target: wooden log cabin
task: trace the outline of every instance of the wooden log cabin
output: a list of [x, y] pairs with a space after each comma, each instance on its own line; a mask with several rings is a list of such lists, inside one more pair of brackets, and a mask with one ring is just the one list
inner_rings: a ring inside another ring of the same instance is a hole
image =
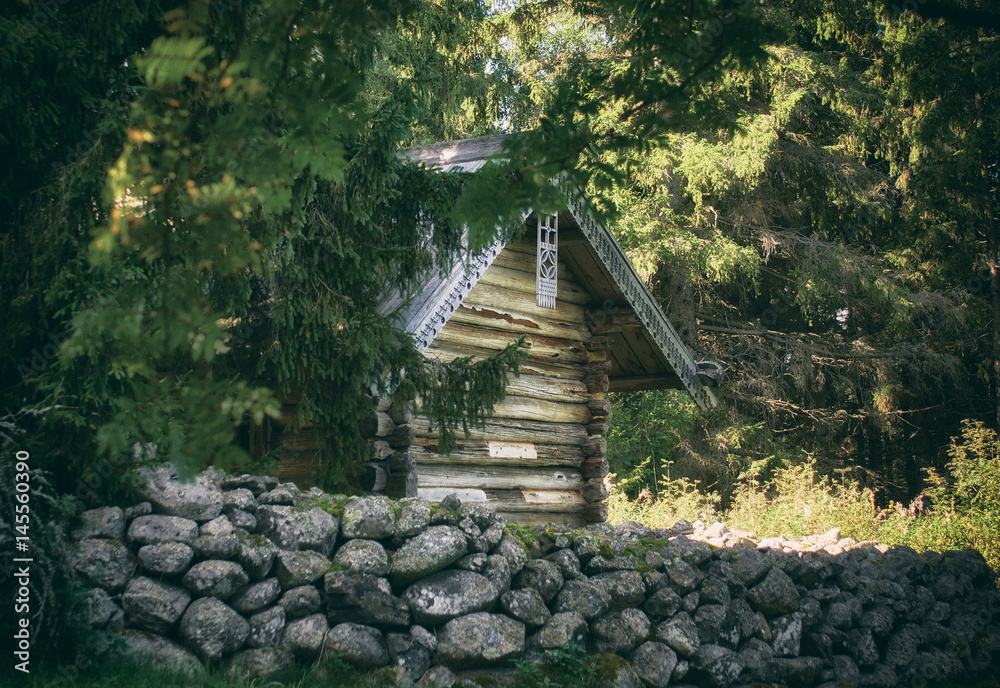
[[[523, 333], [530, 348], [519, 377], [510, 379], [506, 396], [484, 428], [457, 435], [457, 446], [448, 454], [438, 453], [439, 436], [406, 400], [379, 399], [367, 428], [373, 456], [368, 485], [371, 491], [397, 497], [417, 495], [436, 502], [454, 492], [464, 501], [490, 501], [507, 520], [524, 524], [557, 523], [577, 525], [606, 520], [607, 466], [605, 437], [611, 407], [605, 393], [670, 387], [686, 389], [703, 409], [717, 404], [710, 388], [721, 370], [714, 364], [696, 362], [609, 230], [589, 215], [582, 195], [576, 189], [562, 187], [570, 208], [556, 216], [527, 215], [524, 237], [507, 243], [498, 242], [479, 255], [456, 263], [450, 273], [433, 277], [420, 294], [407, 301], [389, 297], [380, 309], [413, 335], [425, 356], [447, 361], [460, 356], [496, 354]], [[448, 170], [475, 171], [502, 150], [503, 136], [495, 136], [406, 149], [401, 154], [415, 163]], [[314, 451], [317, 438], [308, 429], [287, 438], [288, 457], [279, 461], [279, 477], [307, 483], [300, 454]]]

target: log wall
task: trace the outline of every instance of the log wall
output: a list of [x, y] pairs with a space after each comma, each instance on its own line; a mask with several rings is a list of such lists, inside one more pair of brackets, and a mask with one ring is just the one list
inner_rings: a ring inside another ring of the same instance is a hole
[[418, 496], [438, 500], [455, 491], [464, 500], [489, 500], [506, 519], [523, 524], [556, 523], [582, 524], [606, 519], [604, 476], [608, 473], [603, 434], [607, 428], [607, 337], [593, 337], [585, 318], [591, 297], [562, 263], [560, 267], [556, 309], [537, 307], [535, 289], [535, 243], [533, 238], [511, 243], [485, 273], [425, 354], [442, 362], [469, 355], [486, 356], [496, 353], [523, 333], [530, 348], [519, 378], [510, 379], [506, 399], [495, 408], [494, 415], [483, 429], [473, 429], [467, 438], [458, 433], [456, 448], [447, 456], [438, 452], [438, 435], [425, 417], [415, 416], [412, 421], [414, 440], [407, 452], [414, 461]]

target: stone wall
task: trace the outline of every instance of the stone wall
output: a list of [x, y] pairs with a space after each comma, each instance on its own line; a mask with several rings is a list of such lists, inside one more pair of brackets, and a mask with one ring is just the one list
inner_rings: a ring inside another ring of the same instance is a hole
[[681, 523], [668, 531], [596, 523], [581, 530], [509, 528], [485, 503], [460, 504], [452, 497], [437, 505], [413, 498], [394, 502], [381, 495], [349, 499], [296, 488], [267, 477], [204, 474], [192, 483], [179, 483], [167, 468], [148, 472], [144, 502], [124, 509], [112, 506], [87, 511], [74, 534], [74, 565], [89, 583], [89, 623], [122, 637], [127, 651], [153, 663], [201, 671], [205, 660], [225, 663], [233, 673], [262, 678], [300, 661], [322, 666], [333, 654], [361, 667], [383, 667], [403, 685], [434, 686], [472, 685], [473, 676], [509, 677], [512, 660], [540, 658], [546, 650], [571, 643], [626, 659], [605, 662], [617, 686], [683, 686], [725, 688], [763, 682], [800, 686], [926, 686], [939, 679], [1000, 674], [1000, 596], [991, 570], [977, 552], [925, 553], [841, 539], [836, 532], [797, 541], [756, 542], [721, 526]]

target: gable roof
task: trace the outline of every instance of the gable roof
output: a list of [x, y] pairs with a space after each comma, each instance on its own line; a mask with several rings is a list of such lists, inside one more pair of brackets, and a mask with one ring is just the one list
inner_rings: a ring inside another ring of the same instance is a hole
[[[615, 332], [611, 327], [613, 365], [609, 375], [612, 391], [672, 386], [685, 388], [703, 410], [715, 406], [717, 399], [699, 377], [704, 368], [697, 363], [610, 231], [593, 217], [581, 189], [564, 177], [552, 181], [567, 198], [568, 210], [560, 215], [559, 260], [565, 261], [612, 322], [620, 315], [635, 316], [633, 326]], [[499, 240], [479, 254], [456, 262], [447, 274], [436, 274], [419, 293], [407, 301], [398, 295], [381, 305], [380, 310], [385, 314], [397, 311], [404, 329], [414, 335], [419, 351], [428, 347], [506, 245]], [[399, 155], [413, 162], [448, 171], [473, 173], [502, 151], [503, 141], [509, 136], [503, 135], [441, 143], [404, 149]]]

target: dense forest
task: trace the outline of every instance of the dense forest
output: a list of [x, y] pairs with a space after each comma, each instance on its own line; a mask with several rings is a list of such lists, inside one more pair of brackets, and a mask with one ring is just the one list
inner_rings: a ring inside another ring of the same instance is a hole
[[[0, 360], [5, 435], [32, 449], [69, 492], [81, 477], [110, 490], [114, 481], [95, 476], [97, 464], [156, 443], [158, 455], [188, 465], [233, 465], [249, 458], [233, 442], [236, 427], [277, 413], [278, 401], [294, 393], [331, 436], [332, 476], [350, 475], [365, 379], [405, 380], [435, 404], [445, 428], [488, 413], [518, 355], [447, 370], [426, 367], [375, 306], [387, 287], [409, 291], [461, 246], [463, 225], [476, 244], [513, 229], [522, 209], [558, 206], [547, 179], [570, 173], [587, 189], [697, 357], [724, 363], [723, 408], [705, 415], [674, 392], [643, 392], [617, 398], [612, 465], [627, 494], [657, 493], [665, 476], [695, 480], [729, 500], [743, 477], [810, 459], [825, 474], [848, 471], [884, 504], [913, 499], [924, 487], [928, 469], [943, 470], [954, 440], [974, 420], [984, 432], [1000, 425], [1000, 240], [996, 207], [1000, 156], [1000, 5], [985, 0], [802, 2], [707, 0], [683, 3], [458, 0], [351, 3], [226, 0], [37, 3], [8, 1], [0, 19], [0, 175], [0, 286], [6, 311]], [[475, 175], [437, 175], [399, 163], [394, 153], [404, 145], [521, 131], [504, 164]]]

